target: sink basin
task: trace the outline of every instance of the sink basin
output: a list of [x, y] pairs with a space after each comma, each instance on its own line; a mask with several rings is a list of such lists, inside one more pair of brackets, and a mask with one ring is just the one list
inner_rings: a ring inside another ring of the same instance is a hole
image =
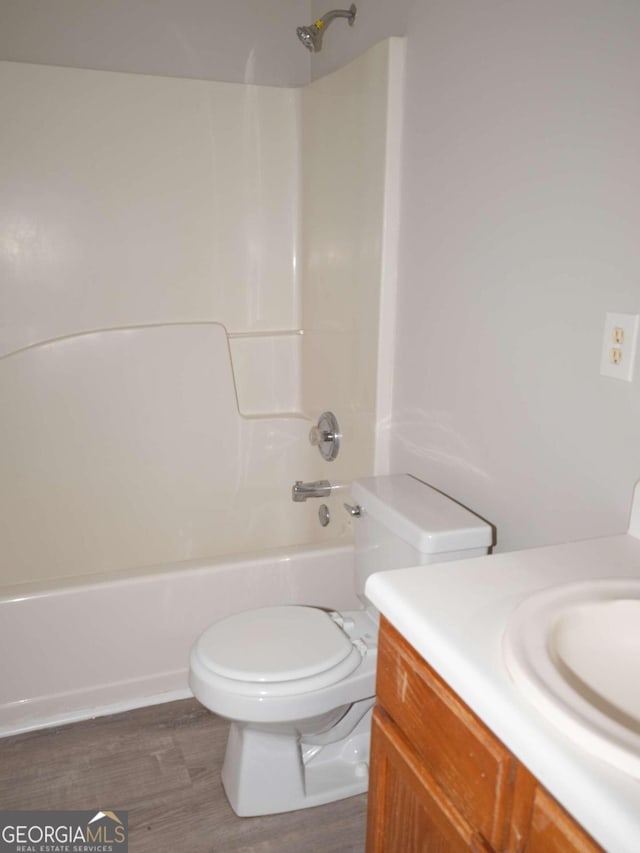
[[640, 778], [640, 578], [595, 580], [547, 588], [526, 598], [513, 612], [503, 638], [503, 653], [508, 672], [520, 690], [545, 717], [586, 750], [636, 778]]

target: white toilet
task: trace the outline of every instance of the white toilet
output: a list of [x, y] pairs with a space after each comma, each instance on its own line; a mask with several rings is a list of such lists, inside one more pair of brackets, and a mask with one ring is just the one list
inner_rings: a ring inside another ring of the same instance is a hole
[[221, 779], [230, 804], [238, 816], [253, 816], [294, 810], [341, 799], [367, 790], [371, 712], [374, 703], [378, 623], [377, 613], [364, 596], [365, 579], [374, 572], [487, 554], [492, 541], [491, 527], [465, 508], [409, 475], [390, 475], [354, 481], [351, 491], [361, 514], [354, 520], [356, 589], [364, 609], [337, 613], [310, 606], [282, 606], [248, 610], [219, 621], [204, 631], [191, 649], [189, 685], [197, 699], [215, 713], [232, 720]]

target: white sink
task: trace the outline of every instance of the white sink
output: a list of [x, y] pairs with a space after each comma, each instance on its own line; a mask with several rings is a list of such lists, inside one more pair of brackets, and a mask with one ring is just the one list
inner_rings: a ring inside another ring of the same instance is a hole
[[640, 578], [589, 581], [548, 588], [528, 597], [514, 610], [503, 638], [503, 654], [508, 671], [521, 692], [552, 722], [585, 749], [636, 778], [640, 778]]

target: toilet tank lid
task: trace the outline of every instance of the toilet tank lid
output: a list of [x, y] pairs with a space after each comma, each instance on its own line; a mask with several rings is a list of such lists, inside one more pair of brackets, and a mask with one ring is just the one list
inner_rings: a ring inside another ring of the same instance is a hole
[[489, 524], [455, 501], [419, 480], [407, 474], [370, 477], [354, 481], [351, 488], [352, 496], [363, 511], [385, 526], [393, 533], [422, 553], [432, 554], [485, 547], [492, 545], [492, 529]]

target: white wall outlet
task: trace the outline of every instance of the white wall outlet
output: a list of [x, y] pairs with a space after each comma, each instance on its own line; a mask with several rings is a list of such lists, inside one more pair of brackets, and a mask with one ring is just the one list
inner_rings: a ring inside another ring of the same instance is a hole
[[630, 382], [632, 381], [635, 361], [639, 316], [635, 314], [626, 314], [606, 313], [600, 370], [600, 374], [606, 376]]

